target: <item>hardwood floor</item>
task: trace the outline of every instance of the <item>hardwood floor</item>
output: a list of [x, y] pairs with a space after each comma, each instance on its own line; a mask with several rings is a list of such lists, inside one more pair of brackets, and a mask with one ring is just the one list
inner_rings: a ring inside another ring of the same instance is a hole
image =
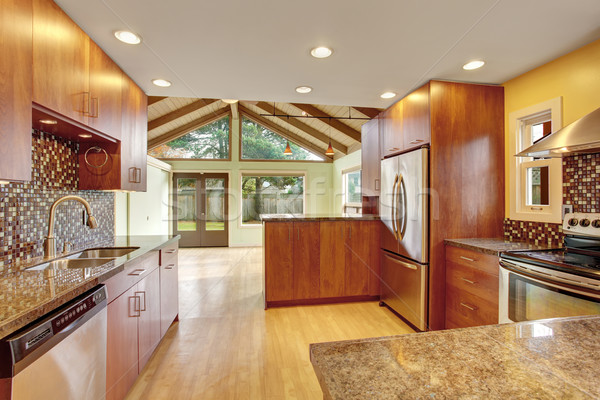
[[279, 308], [264, 311], [262, 288], [262, 250], [258, 248], [204, 248], [200, 249], [180, 249], [179, 258], [180, 321], [171, 327], [128, 395], [129, 399], [322, 399], [320, 388], [309, 359], [309, 343], [401, 334], [413, 331], [386, 308], [380, 308], [377, 302]]

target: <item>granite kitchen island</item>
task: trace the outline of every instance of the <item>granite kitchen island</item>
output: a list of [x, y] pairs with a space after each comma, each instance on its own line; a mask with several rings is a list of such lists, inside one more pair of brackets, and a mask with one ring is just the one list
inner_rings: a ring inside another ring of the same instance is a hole
[[311, 344], [310, 349], [311, 362], [319, 380], [325, 399], [525, 399], [600, 398], [600, 382], [596, 376], [600, 366], [600, 316], [553, 319], [402, 335], [398, 336], [325, 343]]

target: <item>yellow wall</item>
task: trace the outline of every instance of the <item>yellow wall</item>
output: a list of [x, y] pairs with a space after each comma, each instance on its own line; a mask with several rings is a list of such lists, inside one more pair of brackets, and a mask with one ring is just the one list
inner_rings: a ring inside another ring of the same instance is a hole
[[563, 119], [563, 125], [567, 125], [594, 110], [600, 107], [600, 39], [511, 80], [503, 84], [505, 88], [505, 137], [506, 161], [505, 165], [506, 183], [506, 207], [505, 216], [509, 216], [509, 178], [508, 174], [509, 160], [513, 155], [508, 152], [508, 115], [512, 112], [558, 97], [562, 95]]

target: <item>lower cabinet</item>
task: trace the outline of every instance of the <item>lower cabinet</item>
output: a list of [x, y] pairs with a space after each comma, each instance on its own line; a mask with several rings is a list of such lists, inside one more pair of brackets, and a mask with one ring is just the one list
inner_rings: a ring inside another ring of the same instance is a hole
[[379, 296], [379, 221], [358, 221], [280, 222], [266, 222], [264, 235], [265, 289], [266, 307], [293, 304], [310, 304], [343, 301], [360, 300]]
[[[124, 271], [105, 282], [109, 294], [108, 315], [106, 400], [119, 400], [123, 399], [150, 358], [170, 325], [176, 318], [178, 313], [177, 256], [177, 243], [166, 247], [175, 250], [170, 257], [164, 258], [159, 254], [166, 250], [154, 251], [131, 262], [131, 266], [126, 263]], [[168, 262], [159, 265], [163, 260]]]
[[499, 269], [499, 257], [451, 246], [446, 246], [446, 321], [445, 325], [446, 329], [485, 325], [498, 323]]

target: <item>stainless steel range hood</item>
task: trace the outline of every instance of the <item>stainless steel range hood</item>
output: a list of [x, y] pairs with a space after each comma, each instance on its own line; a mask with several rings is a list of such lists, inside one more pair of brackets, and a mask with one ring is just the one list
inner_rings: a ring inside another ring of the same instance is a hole
[[577, 154], [596, 153], [600, 153], [600, 107], [592, 112], [563, 128], [542, 138], [528, 148], [517, 154], [517, 156], [526, 157], [555, 157], [557, 158]]

